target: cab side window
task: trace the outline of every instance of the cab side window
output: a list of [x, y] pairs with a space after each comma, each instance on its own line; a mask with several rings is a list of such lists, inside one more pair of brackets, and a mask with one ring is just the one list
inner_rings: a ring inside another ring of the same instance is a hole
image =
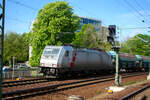
[[65, 56], [68, 57], [69, 56], [69, 52], [68, 49], [65, 53]]

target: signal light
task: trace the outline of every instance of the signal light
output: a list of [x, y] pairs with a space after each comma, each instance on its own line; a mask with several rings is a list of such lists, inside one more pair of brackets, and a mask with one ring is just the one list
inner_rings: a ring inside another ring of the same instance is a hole
[[52, 64], [52, 67], [57, 67], [57, 65], [56, 64]]
[[107, 41], [112, 45], [116, 44], [115, 43], [115, 38], [114, 40], [116, 33], [116, 25], [109, 25], [108, 29], [109, 33], [109, 36], [107, 36]]
[[113, 37], [116, 35], [116, 25], [109, 25], [108, 29], [109, 31], [109, 35]]
[[110, 36], [107, 36], [107, 41], [112, 45], [114, 45], [114, 38]]

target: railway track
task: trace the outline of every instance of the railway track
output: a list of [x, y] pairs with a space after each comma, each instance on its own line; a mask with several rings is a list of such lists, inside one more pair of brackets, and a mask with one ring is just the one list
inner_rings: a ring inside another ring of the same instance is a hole
[[[126, 96], [125, 96], [119, 100], [128, 100], [131, 99], [134, 100], [133, 98], [137, 95], [145, 91], [145, 90], [150, 89], [150, 85], [146, 85], [145, 87], [141, 88], [139, 90], [136, 91], [131, 93], [132, 93]], [[141, 100], [146, 100], [146, 99], [144, 99], [144, 97], [143, 98], [141, 98]], [[136, 99], [135, 100], [136, 100]]]
[[[65, 83], [58, 84], [45, 86], [41, 86], [34, 88], [25, 89], [19, 90], [15, 90], [7, 92], [3, 92], [2, 94], [2, 98], [5, 100], [18, 99], [20, 99], [32, 96], [44, 94], [54, 92], [65, 90], [74, 88], [79, 87], [90, 85], [100, 83], [109, 81], [114, 80], [114, 76], [109, 76], [107, 77], [100, 77], [89, 79], [77, 81], [73, 82]], [[146, 73], [140, 73], [142, 74], [137, 73], [139, 74], [132, 74], [121, 76], [124, 78], [136, 76], [143, 75]]]
[[53, 79], [45, 78], [36, 78], [32, 79], [21, 80], [13, 81], [7, 81], [2, 83], [2, 86], [5, 87], [11, 87], [23, 85], [34, 84], [38, 83], [49, 82], [50, 80], [54, 80]]
[[[28, 85], [32, 84], [41, 83], [53, 81], [60, 80], [58, 81], [62, 81], [66, 80], [66, 78], [62, 79], [52, 78], [44, 78], [43, 77], [39, 78], [29, 79], [22, 80], [8, 81], [3, 82], [2, 85], [4, 88], [11, 87], [19, 86], [24, 85]], [[90, 77], [83, 77], [85, 78], [94, 77], [92, 76], [88, 76]], [[75, 78], [73, 79], [77, 79], [79, 78]], [[94, 76], [96, 77], [97, 77], [99, 76]], [[69, 78], [68, 77], [68, 79], [69, 79]]]

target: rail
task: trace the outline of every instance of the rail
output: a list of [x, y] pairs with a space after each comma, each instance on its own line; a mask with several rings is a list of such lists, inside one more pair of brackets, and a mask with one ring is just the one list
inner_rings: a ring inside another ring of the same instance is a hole
[[7, 81], [2, 83], [2, 86], [5, 87], [12, 87], [21, 85], [34, 84], [39, 83], [52, 81], [54, 79], [44, 78], [36, 78], [32, 79], [21, 80], [13, 81]]
[[126, 96], [125, 96], [119, 100], [127, 100], [133, 97], [147, 89], [150, 88], [150, 85], [149, 85], [145, 86], [145, 87], [138, 90]]
[[[14, 99], [19, 99], [28, 97], [42, 94], [54, 92], [63, 90], [70, 89], [74, 88], [79, 87], [90, 85], [98, 83], [105, 82], [109, 81], [114, 80], [114, 77], [107, 77], [107, 79], [105, 78], [97, 78], [84, 80], [73, 82], [60, 84], [52, 85], [41, 87], [33, 88], [22, 90], [16, 90], [8, 92], [4, 92], [2, 93], [2, 97], [7, 100]], [[123, 76], [123, 78], [131, 77], [135, 76], [144, 75], [144, 73], [140, 74], [128, 75]]]

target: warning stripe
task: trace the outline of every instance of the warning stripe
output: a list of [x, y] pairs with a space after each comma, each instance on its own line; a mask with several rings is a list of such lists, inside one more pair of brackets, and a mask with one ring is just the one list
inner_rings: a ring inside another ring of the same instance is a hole
[[76, 59], [77, 53], [75, 53], [73, 57], [71, 62], [70, 63], [70, 67], [73, 67], [74, 64]]

